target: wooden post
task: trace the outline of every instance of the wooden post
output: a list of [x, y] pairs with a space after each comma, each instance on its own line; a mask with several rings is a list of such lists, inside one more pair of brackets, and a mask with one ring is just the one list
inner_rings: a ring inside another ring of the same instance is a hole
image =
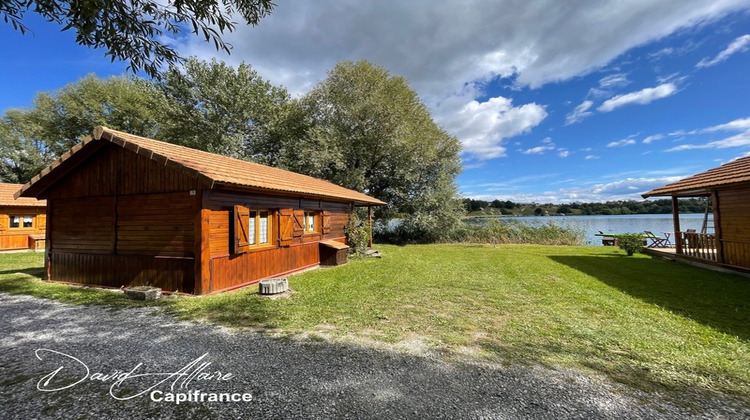
[[211, 264], [210, 245], [210, 210], [204, 207], [203, 198], [203, 191], [201, 191], [194, 208], [196, 212], [195, 222], [194, 245], [194, 289], [193, 293], [197, 295], [209, 293], [212, 291], [212, 282], [210, 264]]
[[672, 196], [672, 204], [673, 222], [675, 239], [676, 253], [678, 254], [682, 254], [683, 246], [682, 241], [682, 237], [680, 229], [679, 214], [679, 205], [677, 196]]
[[46, 209], [46, 218], [45, 241], [45, 264], [46, 278], [48, 281], [51, 280], [52, 265], [52, 236], [53, 220], [52, 216], [53, 212], [54, 200], [48, 198]]
[[716, 261], [721, 264], [725, 263], [724, 262], [723, 253], [723, 248], [722, 241], [723, 237], [721, 227], [721, 219], [719, 210], [720, 202], [719, 196], [717, 190], [712, 190], [711, 201], [712, 209], [714, 218], [713, 222], [714, 224], [714, 240], [716, 251]]
[[368, 205], [368, 216], [369, 232], [369, 236], [368, 247], [372, 249], [373, 243], [373, 234], [372, 230], [373, 226], [372, 221], [372, 207]]

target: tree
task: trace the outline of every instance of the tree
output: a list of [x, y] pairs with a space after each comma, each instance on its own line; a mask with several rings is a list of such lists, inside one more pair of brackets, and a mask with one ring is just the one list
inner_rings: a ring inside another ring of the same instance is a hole
[[328, 73], [328, 77], [302, 99], [300, 104], [308, 119], [307, 136], [285, 145], [286, 152], [281, 164], [289, 169], [330, 180], [340, 185], [367, 193], [388, 203], [387, 207], [377, 209], [375, 216], [385, 220], [395, 218], [400, 219], [399, 232], [404, 240], [421, 241], [432, 241], [440, 238], [456, 224], [461, 213], [461, 203], [457, 198], [455, 178], [460, 171], [459, 142], [434, 122], [425, 106], [404, 78], [392, 76], [383, 68], [364, 61], [339, 63]]
[[572, 213], [572, 210], [570, 206], [566, 205], [562, 205], [558, 207], [557, 212], [557, 213], [566, 214]]
[[147, 0], [116, 1], [112, 0], [88, 1], [34, 0], [7, 0], [0, 3], [0, 14], [4, 21], [23, 34], [30, 30], [23, 21], [26, 12], [33, 11], [47, 20], [64, 26], [62, 30], [75, 30], [76, 42], [83, 46], [106, 49], [105, 56], [129, 62], [128, 68], [135, 72], [142, 68], [150, 77], [156, 77], [163, 64], [172, 65], [183, 60], [169, 44], [169, 39], [182, 33], [188, 28], [193, 33], [204, 37], [207, 42], [213, 42], [217, 50], [229, 52], [230, 46], [221, 39], [221, 34], [233, 31], [236, 23], [231, 20], [235, 15], [241, 16], [248, 24], [257, 25], [261, 19], [270, 14], [274, 6], [271, 0], [213, 0], [195, 1], [173, 0], [162, 2]]
[[24, 135], [21, 128], [26, 126], [25, 120], [26, 116], [23, 112], [16, 110], [9, 110], [0, 121], [0, 182], [19, 183], [25, 183], [46, 166], [56, 157], [45, 145], [43, 140]]
[[222, 62], [213, 60], [209, 63], [195, 58], [187, 58], [183, 72], [173, 68], [164, 73], [157, 84], [167, 101], [162, 117], [160, 139], [207, 151], [237, 158], [251, 159], [264, 164], [277, 165], [279, 160], [281, 136], [294, 135], [287, 133], [294, 127], [284, 124], [294, 119], [287, 116], [294, 112], [289, 96], [285, 89], [274, 86], [259, 76], [249, 65], [242, 63], [235, 69]]
[[75, 83], [69, 84], [57, 91], [39, 93], [34, 99], [32, 108], [7, 110], [0, 121], [0, 155], [4, 158], [1, 171], [3, 180], [10, 182], [26, 182], [41, 169], [89, 135], [95, 126], [102, 125], [139, 135], [152, 137], [158, 135], [159, 113], [166, 107], [164, 98], [151, 82], [131, 77], [113, 77], [102, 79], [89, 75]]

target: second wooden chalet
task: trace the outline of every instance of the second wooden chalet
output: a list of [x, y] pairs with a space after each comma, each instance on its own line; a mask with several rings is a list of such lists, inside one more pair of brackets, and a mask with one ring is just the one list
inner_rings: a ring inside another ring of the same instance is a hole
[[15, 193], [24, 186], [20, 184], [0, 183], [0, 251], [9, 250], [29, 249], [36, 250], [44, 249], [45, 244], [44, 237], [46, 226], [46, 202], [32, 198], [14, 198]]
[[332, 256], [345, 240], [345, 227], [355, 206], [380, 206], [386, 203], [361, 193], [312, 177], [116, 131], [97, 126], [93, 136], [75, 147], [25, 185], [18, 195], [47, 200], [47, 276], [49, 280], [117, 287], [123, 286], [152, 285], [166, 290], [202, 294], [231, 289], [319, 265], [323, 261], [337, 261]]
[[[738, 158], [722, 165], [642, 194], [644, 198], [653, 197], [671, 197], [673, 213], [675, 252], [677, 257], [721, 266], [750, 273], [750, 156]], [[705, 197], [710, 201], [713, 212], [713, 232], [709, 232], [708, 220], [704, 221], [705, 230], [701, 232], [681, 231], [680, 224], [678, 199], [685, 197]]]

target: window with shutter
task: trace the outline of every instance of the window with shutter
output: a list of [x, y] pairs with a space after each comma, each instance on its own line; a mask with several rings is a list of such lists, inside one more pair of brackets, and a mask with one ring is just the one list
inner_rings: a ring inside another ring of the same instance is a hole
[[[251, 244], [251, 240], [255, 241], [250, 235], [250, 210], [246, 207], [238, 205], [234, 205], [234, 253], [238, 254], [247, 252]], [[254, 226], [253, 228], [253, 235], [254, 233]]]
[[244, 206], [234, 206], [234, 239], [235, 243], [234, 248], [234, 253], [244, 253], [259, 248], [264, 248], [276, 245], [273, 241], [273, 211], [266, 209], [250, 209]]
[[325, 235], [331, 232], [330, 212], [326, 210], [322, 212], [322, 231]]
[[303, 235], [305, 230], [305, 212], [302, 210], [294, 210], [293, 213], [293, 233], [292, 231], [294, 237], [299, 237]]
[[279, 242], [281, 246], [288, 246], [292, 244], [294, 235], [293, 236], [294, 228], [294, 213], [292, 209], [281, 209], [279, 212]]

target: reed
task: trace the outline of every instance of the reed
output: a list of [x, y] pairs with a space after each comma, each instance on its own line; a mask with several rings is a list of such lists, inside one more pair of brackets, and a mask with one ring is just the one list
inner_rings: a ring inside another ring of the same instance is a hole
[[474, 220], [465, 221], [454, 229], [448, 237], [445, 242], [491, 244], [527, 244], [550, 245], [583, 245], [586, 233], [579, 229], [562, 227], [550, 222], [538, 225], [528, 225], [512, 220]]

